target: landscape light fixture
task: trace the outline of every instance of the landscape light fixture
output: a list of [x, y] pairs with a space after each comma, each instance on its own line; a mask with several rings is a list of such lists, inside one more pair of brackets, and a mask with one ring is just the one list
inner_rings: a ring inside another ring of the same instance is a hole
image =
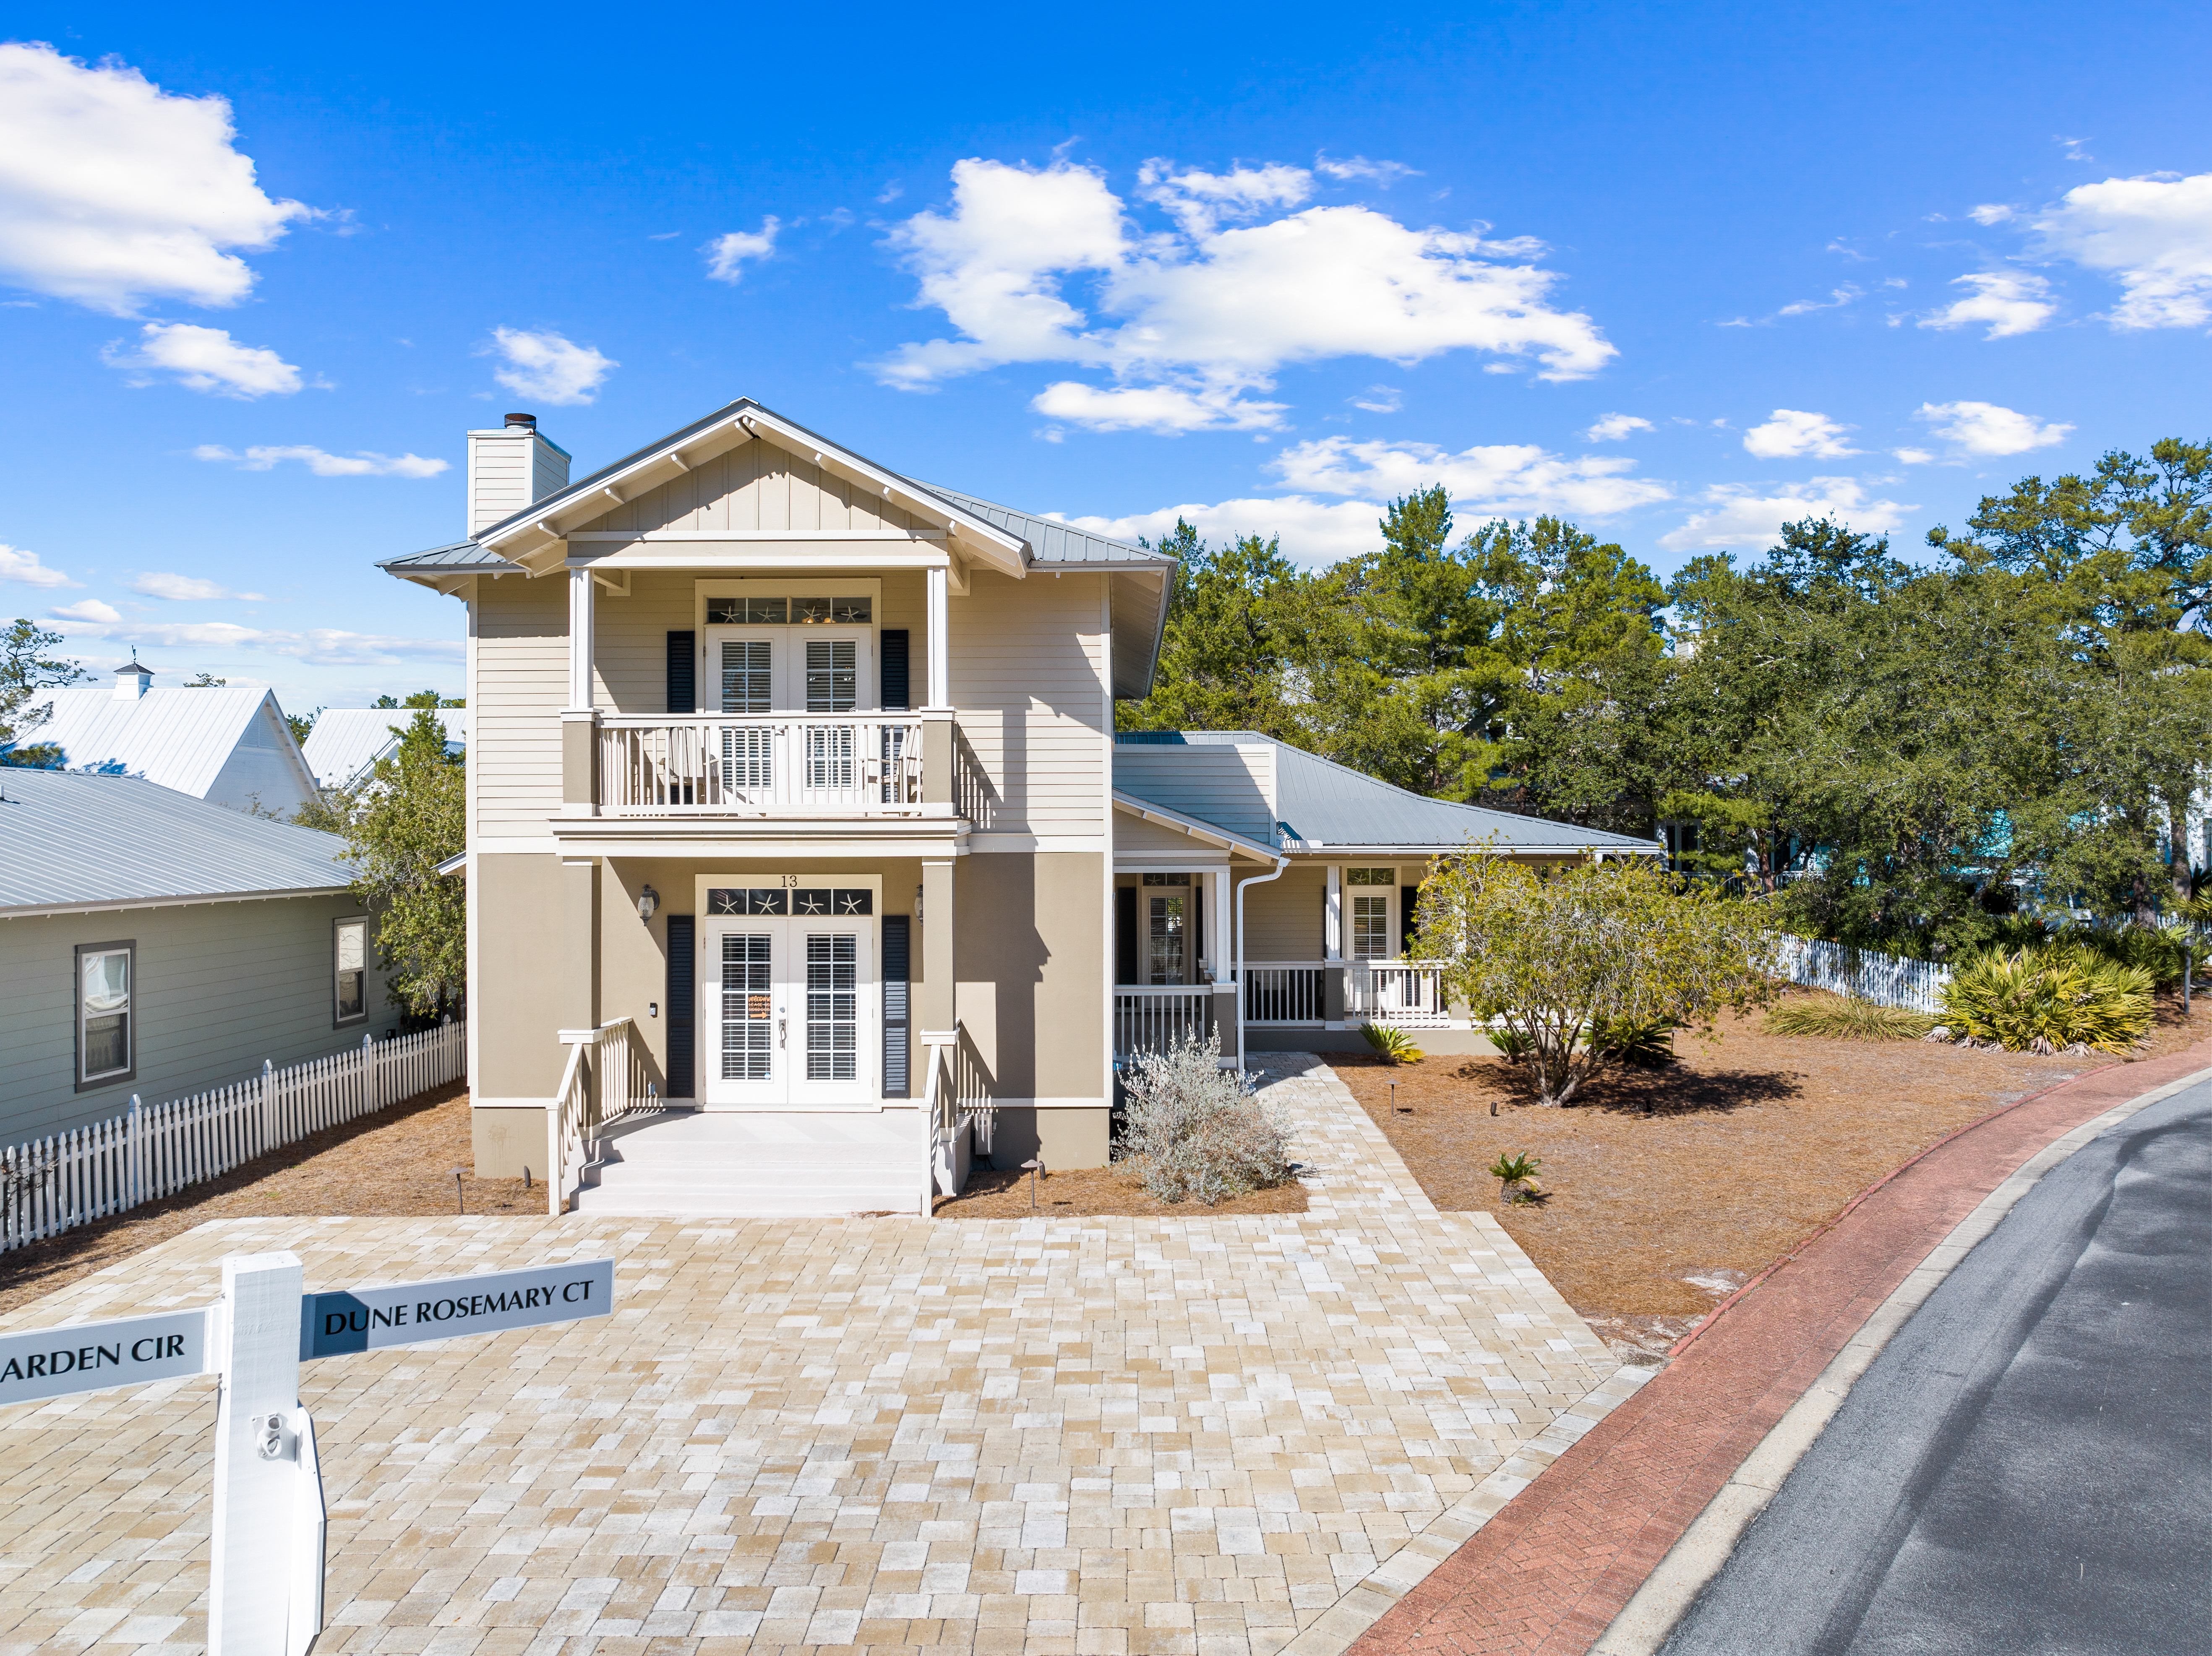
[[914, 905], [913, 919], [916, 924], [923, 924], [923, 886], [917, 885]]
[[1031, 1206], [1033, 1211], [1037, 1209], [1037, 1196], [1036, 1190], [1038, 1175], [1044, 1167], [1042, 1160], [1039, 1157], [1025, 1161], [1022, 1165], [1023, 1168], [1030, 1172]]
[[649, 923], [659, 905], [659, 895], [649, 883], [643, 886], [637, 899], [636, 906], [641, 922]]
[[465, 1208], [463, 1190], [463, 1180], [468, 1169], [464, 1166], [457, 1166], [452, 1170], [456, 1184], [457, 1203], [457, 1211], [465, 1215]]

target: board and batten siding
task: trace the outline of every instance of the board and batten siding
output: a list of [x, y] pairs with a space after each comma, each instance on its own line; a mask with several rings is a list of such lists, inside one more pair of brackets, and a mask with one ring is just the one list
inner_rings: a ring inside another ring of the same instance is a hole
[[933, 527], [855, 483], [844, 480], [767, 441], [755, 440], [693, 464], [691, 470], [584, 524], [569, 524], [568, 530], [602, 532], [711, 530], [830, 531], [926, 531]]
[[567, 696], [568, 647], [567, 585], [563, 578], [505, 578], [477, 580], [475, 598], [475, 682], [472, 691], [470, 767], [474, 781], [476, 819], [470, 824], [472, 835], [547, 838], [562, 800], [560, 713]]
[[1101, 576], [1071, 573], [1058, 579], [1036, 571], [1021, 581], [980, 569], [973, 573], [969, 595], [950, 600], [951, 688], [962, 733], [999, 795], [988, 831], [1048, 835], [1102, 835], [1109, 833], [1110, 739], [1104, 688], [1109, 652]]
[[[118, 1114], [136, 1093], [149, 1106], [257, 1074], [265, 1059], [281, 1067], [358, 1043], [365, 1032], [389, 1033], [399, 1022], [371, 947], [365, 1018], [340, 1026], [334, 1022], [334, 920], [364, 912], [350, 897], [342, 896], [222, 901], [0, 921], [0, 1143], [12, 1143]], [[79, 1092], [75, 1089], [76, 948], [126, 940], [137, 944], [131, 1006], [137, 1075], [128, 1081]]]

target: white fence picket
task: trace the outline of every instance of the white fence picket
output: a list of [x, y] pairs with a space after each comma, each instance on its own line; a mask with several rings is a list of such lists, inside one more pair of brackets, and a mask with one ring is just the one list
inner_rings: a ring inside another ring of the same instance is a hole
[[0, 1149], [0, 1253], [37, 1241], [94, 1219], [107, 1217], [229, 1171], [274, 1149], [459, 1078], [465, 1068], [465, 1022], [448, 1021], [430, 1030], [363, 1045], [280, 1070], [265, 1061], [260, 1077], [147, 1107], [135, 1095], [125, 1113], [63, 1133]]
[[1777, 973], [1802, 986], [1827, 990], [1868, 1001], [1933, 1014], [1941, 1011], [1941, 993], [1952, 977], [1949, 969], [1934, 962], [1917, 961], [1824, 941], [1785, 936], [1779, 944]]

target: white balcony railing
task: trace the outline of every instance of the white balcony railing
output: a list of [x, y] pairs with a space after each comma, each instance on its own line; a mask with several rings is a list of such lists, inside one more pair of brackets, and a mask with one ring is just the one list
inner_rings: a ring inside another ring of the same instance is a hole
[[920, 814], [922, 804], [922, 723], [908, 717], [705, 716], [602, 719], [599, 739], [599, 809], [608, 815], [652, 816], [791, 810], [896, 816]]
[[1141, 1051], [1161, 1051], [1194, 1038], [1210, 1038], [1214, 1034], [1213, 1006], [1214, 989], [1210, 986], [1116, 986], [1114, 992], [1114, 1052], [1121, 1057]]

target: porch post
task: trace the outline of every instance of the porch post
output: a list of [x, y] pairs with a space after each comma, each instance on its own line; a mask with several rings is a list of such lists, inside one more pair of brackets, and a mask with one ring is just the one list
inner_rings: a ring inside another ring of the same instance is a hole
[[1214, 986], [1212, 1004], [1218, 1056], [1228, 1064], [1241, 1067], [1241, 974], [1234, 960], [1231, 909], [1231, 869], [1202, 874], [1212, 937], [1208, 952], [1214, 968]]
[[1326, 868], [1324, 916], [1324, 959], [1323, 981], [1325, 1022], [1329, 1026], [1340, 1027], [1345, 1020], [1347, 998], [1344, 953], [1342, 868], [1332, 864]]
[[927, 708], [945, 711], [951, 707], [949, 670], [949, 571], [942, 567], [927, 570]]
[[595, 645], [595, 583], [589, 567], [578, 566], [568, 568], [569, 628], [568, 703], [562, 712], [562, 816], [596, 815], [596, 713], [593, 707]]
[[914, 1004], [919, 1040], [925, 1044], [951, 1040], [957, 1024], [954, 949], [955, 887], [953, 858], [927, 858], [921, 863], [922, 897], [920, 918], [921, 974]]

